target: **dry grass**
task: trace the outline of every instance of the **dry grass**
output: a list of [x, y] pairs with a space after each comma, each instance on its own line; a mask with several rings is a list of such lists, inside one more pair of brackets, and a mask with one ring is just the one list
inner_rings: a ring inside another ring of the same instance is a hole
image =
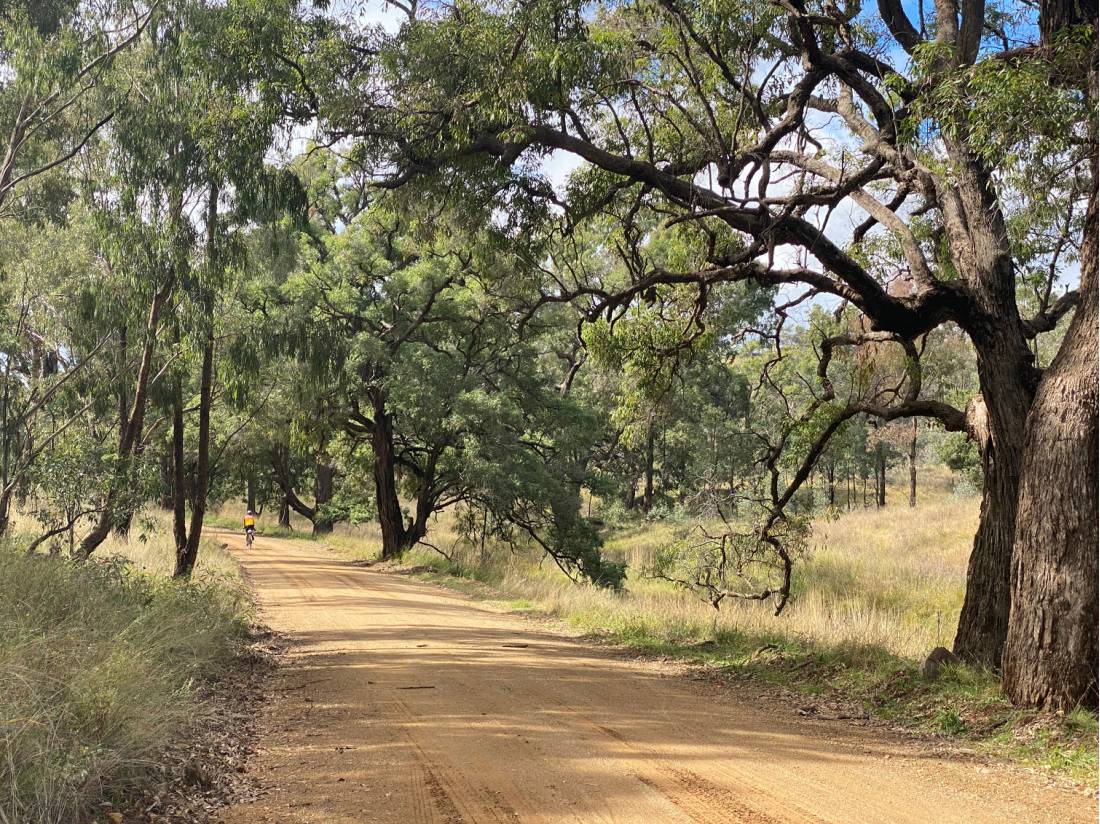
[[[289, 530], [277, 525], [277, 513], [268, 510], [257, 518], [257, 530], [260, 535], [297, 540], [317, 540], [347, 557], [359, 559], [378, 556], [381, 551], [381, 534], [376, 522], [357, 524], [337, 523], [330, 534], [315, 537], [312, 532], [312, 524], [305, 518], [295, 513], [291, 513], [291, 526]], [[209, 525], [235, 530], [242, 530], [242, 512], [238, 505], [226, 505], [208, 516]]]
[[[100, 557], [114, 557], [126, 559], [138, 570], [146, 574], [163, 577], [173, 575], [175, 560], [175, 548], [168, 518], [158, 513], [152, 520], [151, 528], [126, 539], [113, 535], [107, 540], [97, 553]], [[218, 582], [237, 588], [242, 582], [239, 567], [231, 554], [222, 547], [219, 541], [203, 537], [192, 579], [198, 583]]]
[[127, 542], [113, 536], [90, 563], [78, 564], [62, 556], [25, 556], [17, 539], [0, 550], [0, 823], [82, 821], [104, 799], [118, 799], [157, 780], [155, 765], [162, 748], [203, 715], [206, 706], [197, 689], [232, 663], [246, 634], [248, 613], [235, 562], [214, 543], [204, 540], [194, 581], [178, 582], [164, 576], [172, 570], [174, 551], [168, 530], [147, 531], [141, 540], [136, 535]]
[[[978, 500], [972, 496], [957, 497], [941, 485], [928, 484], [917, 507], [911, 509], [893, 489], [895, 503], [883, 510], [861, 508], [816, 522], [809, 556], [795, 569], [795, 597], [778, 618], [766, 603], [727, 601], [718, 612], [688, 592], [640, 575], [659, 548], [677, 540], [689, 526], [664, 523], [640, 523], [609, 538], [603, 548], [608, 557], [628, 561], [630, 577], [622, 594], [570, 583], [554, 567], [535, 553], [497, 554], [489, 564], [482, 562], [476, 549], [458, 544], [448, 564], [432, 551], [418, 548], [410, 560], [487, 581], [511, 597], [568, 620], [585, 631], [611, 633], [629, 640], [661, 644], [695, 643], [735, 634], [784, 639], [817, 646], [875, 647], [903, 658], [918, 658], [937, 645], [950, 646], [964, 591], [967, 560], [977, 520]], [[456, 541], [446, 514], [438, 519], [430, 539], [448, 549]], [[374, 549], [345, 543], [341, 553], [363, 557]]]
[[[978, 500], [975, 495], [955, 495], [947, 475], [936, 471], [922, 472], [919, 504], [910, 509], [901, 476], [890, 488], [887, 509], [861, 508], [841, 513], [834, 519], [820, 518], [815, 526], [809, 555], [796, 568], [794, 598], [778, 619], [766, 603], [727, 601], [718, 613], [688, 592], [641, 575], [658, 549], [679, 539], [691, 524], [639, 521], [608, 536], [603, 550], [608, 557], [628, 562], [629, 578], [622, 594], [570, 582], [537, 551], [512, 553], [497, 546], [485, 559], [479, 549], [458, 539], [451, 512], [436, 516], [427, 537], [449, 557], [425, 547], [416, 548], [408, 560], [490, 583], [511, 597], [568, 620], [584, 630], [672, 644], [697, 642], [736, 633], [779, 638], [823, 646], [875, 647], [904, 658], [918, 658], [937, 645], [950, 646], [964, 590], [967, 560], [977, 520]], [[376, 558], [380, 550], [379, 528], [374, 524], [340, 525], [321, 541], [341, 555], [353, 559]], [[270, 511], [258, 520], [262, 534], [312, 539], [309, 522], [294, 516], [292, 533], [278, 528]], [[216, 523], [238, 529], [240, 513], [228, 508], [216, 516]]]

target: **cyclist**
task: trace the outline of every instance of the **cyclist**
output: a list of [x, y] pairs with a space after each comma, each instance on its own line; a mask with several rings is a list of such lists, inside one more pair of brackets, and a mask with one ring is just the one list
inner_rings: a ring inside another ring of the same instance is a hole
[[250, 548], [253, 544], [255, 529], [255, 513], [250, 509], [248, 509], [244, 517], [244, 525], [246, 541], [246, 547]]

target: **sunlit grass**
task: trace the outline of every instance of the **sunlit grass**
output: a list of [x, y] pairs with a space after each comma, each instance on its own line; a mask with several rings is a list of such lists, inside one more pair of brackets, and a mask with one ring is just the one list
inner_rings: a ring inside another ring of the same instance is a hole
[[[456, 542], [451, 519], [444, 512], [429, 535], [435, 545], [449, 549], [450, 561], [430, 549], [418, 548], [407, 558], [410, 564], [429, 565], [494, 584], [511, 598], [524, 599], [586, 631], [607, 633], [652, 644], [698, 643], [724, 635], [743, 634], [827, 646], [874, 647], [899, 657], [917, 659], [936, 646], [951, 644], [964, 592], [967, 561], [977, 520], [978, 500], [973, 496], [956, 496], [943, 486], [928, 484], [917, 507], [911, 509], [894, 490], [895, 503], [883, 510], [862, 508], [816, 521], [808, 555], [796, 566], [793, 599], [778, 618], [767, 603], [727, 600], [719, 610], [670, 583], [643, 577], [658, 549], [679, 539], [691, 525], [640, 522], [607, 537], [604, 554], [629, 563], [625, 591], [616, 593], [568, 581], [544, 556], [531, 551], [511, 552], [498, 548], [486, 562], [478, 548]], [[350, 534], [339, 551], [362, 558], [376, 551], [372, 544], [357, 545]]]
[[[268, 508], [257, 517], [257, 535], [283, 539], [317, 541], [351, 559], [363, 559], [377, 557], [381, 551], [381, 536], [379, 528], [375, 522], [357, 524], [337, 523], [329, 534], [314, 535], [310, 521], [296, 513], [291, 513], [291, 527], [278, 526], [278, 513]], [[243, 532], [242, 518], [243, 512], [239, 507], [226, 505], [207, 516], [211, 527]]]
[[0, 822], [69, 822], [85, 820], [104, 798], [118, 800], [132, 790], [155, 784], [160, 778], [155, 769], [159, 751], [206, 712], [209, 699], [199, 697], [199, 688], [231, 665], [247, 632], [249, 610], [234, 560], [215, 543], [204, 539], [194, 579], [188, 583], [169, 579], [175, 556], [170, 534], [147, 522], [127, 539], [112, 536], [88, 563], [76, 563], [62, 554], [26, 556], [18, 539], [0, 548], [0, 740]]

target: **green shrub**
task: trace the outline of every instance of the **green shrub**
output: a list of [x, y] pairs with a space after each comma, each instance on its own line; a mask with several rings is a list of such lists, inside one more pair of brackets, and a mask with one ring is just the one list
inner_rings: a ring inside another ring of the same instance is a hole
[[963, 735], [967, 730], [966, 724], [962, 720], [957, 710], [950, 708], [943, 708], [938, 713], [936, 719], [936, 724], [941, 731], [950, 735]]
[[140, 574], [122, 562], [77, 564], [61, 558], [33, 556], [5, 548], [0, 549], [0, 822], [70, 822], [79, 820], [105, 798], [117, 798], [152, 778], [151, 766], [157, 753], [197, 713], [196, 688], [233, 658], [247, 630], [242, 600], [225, 582], [185, 583]]

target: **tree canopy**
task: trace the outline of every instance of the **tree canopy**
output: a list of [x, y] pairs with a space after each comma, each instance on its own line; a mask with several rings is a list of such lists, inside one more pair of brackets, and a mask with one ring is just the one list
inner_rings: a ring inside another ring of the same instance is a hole
[[981, 490], [982, 504], [954, 651], [1004, 674], [1006, 693], [1019, 704], [1063, 709], [1097, 701], [1097, 506], [1097, 419], [1097, 51], [1095, 3], [938, 2], [913, 9], [897, 0], [683, 0], [385, 3], [386, 24], [331, 3], [75, 0], [0, 4], [0, 135], [0, 233], [3, 237], [0, 530], [16, 508], [35, 514], [39, 544], [67, 535], [72, 553], [85, 558], [154, 503], [171, 509], [180, 576], [193, 569], [207, 510], [229, 499], [307, 519], [318, 534], [345, 522], [376, 521], [384, 559], [433, 542], [433, 518], [452, 511], [465, 533], [506, 548], [536, 547], [574, 579], [619, 588], [629, 571], [600, 548], [610, 522], [629, 513], [695, 519], [700, 527], [662, 550], [652, 573], [693, 590], [717, 607], [732, 597], [766, 602], [778, 614], [791, 597], [813, 517], [858, 498], [887, 507], [887, 469], [904, 464], [916, 503], [918, 453], [931, 455]]

